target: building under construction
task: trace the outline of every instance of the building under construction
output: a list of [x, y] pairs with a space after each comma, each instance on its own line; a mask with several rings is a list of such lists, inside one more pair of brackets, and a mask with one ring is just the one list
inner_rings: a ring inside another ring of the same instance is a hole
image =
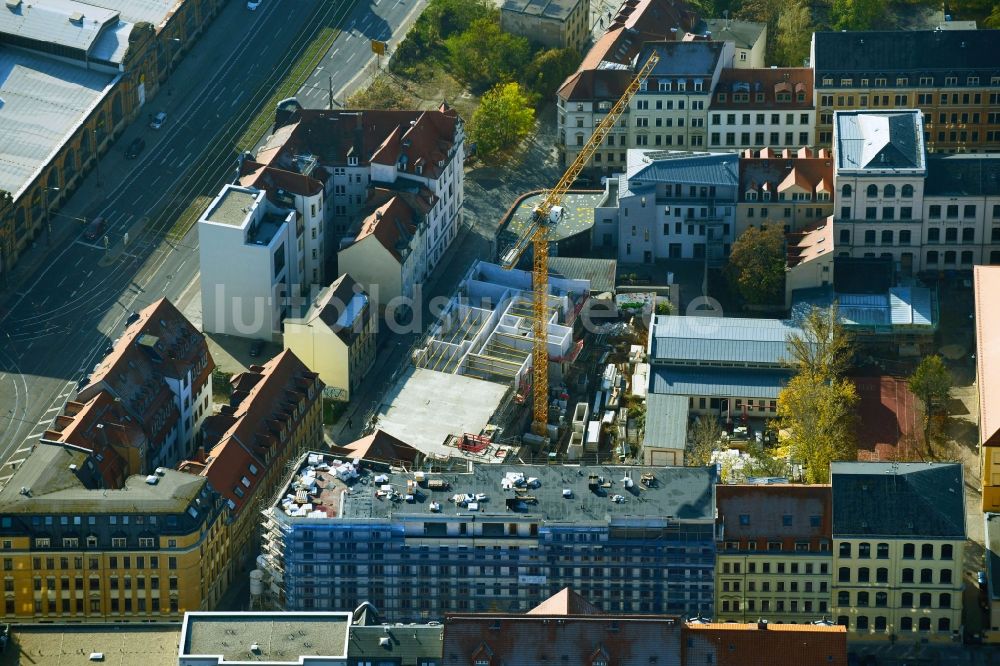
[[[519, 425], [525, 403], [530, 404], [532, 351], [532, 293], [530, 272], [505, 269], [485, 261], [474, 263], [425, 339], [412, 355], [412, 366], [388, 394], [375, 416], [378, 427], [410, 443], [431, 458], [464, 455], [483, 461], [501, 462], [520, 439]], [[587, 280], [549, 279], [547, 344], [552, 376], [557, 379], [564, 364], [572, 362], [583, 344], [574, 340], [574, 325], [588, 300], [590, 287]]]

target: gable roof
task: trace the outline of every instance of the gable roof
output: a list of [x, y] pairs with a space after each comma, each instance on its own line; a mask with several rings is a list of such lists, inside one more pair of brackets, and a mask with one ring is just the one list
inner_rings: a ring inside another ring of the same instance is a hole
[[731, 153], [718, 153], [630, 149], [628, 153], [627, 177], [629, 190], [658, 182], [685, 183], [704, 185], [735, 186], [739, 183], [739, 156]]
[[527, 612], [528, 615], [557, 615], [566, 616], [589, 615], [598, 615], [602, 612], [577, 593], [567, 587], [551, 596], [540, 604]]
[[331, 452], [348, 457], [397, 464], [402, 462], [412, 465], [416, 464], [422, 455], [417, 449], [378, 427], [372, 434], [341, 446], [331, 447]]
[[650, 359], [655, 361], [694, 362], [698, 361], [755, 363], [780, 366], [787, 357], [787, 339], [789, 335], [802, 335], [802, 329], [793, 322], [786, 320], [725, 317], [667, 316], [656, 316], [653, 325]]
[[709, 35], [714, 41], [732, 41], [738, 49], [751, 49], [757, 42], [768, 26], [764, 23], [726, 19], [705, 19], [696, 27], [699, 33]]
[[386, 202], [378, 206], [362, 222], [353, 244], [359, 243], [370, 237], [374, 237], [399, 263], [403, 263], [410, 252], [410, 243], [417, 230], [416, 220], [418, 216], [411, 206], [399, 194], [393, 193]]
[[833, 493], [833, 536], [841, 538], [876, 536], [962, 539], [966, 538], [964, 489], [962, 465], [953, 463], [879, 463], [835, 462], [830, 465]]
[[935, 155], [927, 158], [927, 175], [924, 186], [924, 196], [1000, 196], [1000, 153], [971, 154]]
[[794, 152], [787, 149], [778, 152], [768, 149], [757, 151], [747, 150], [742, 153], [739, 161], [740, 195], [741, 200], [749, 190], [762, 190], [764, 185], [768, 184], [772, 192], [780, 192], [794, 184], [812, 195], [822, 191], [830, 193], [832, 203], [833, 159], [825, 149], [814, 152], [804, 147]]
[[[851, 72], [865, 73], [922, 72], [961, 70], [997, 69], [996, 53], [1000, 50], [1000, 30], [911, 30], [907, 31], [866, 31], [814, 32], [814, 66], [819, 80], [824, 73]], [[894, 83], [895, 76], [888, 76], [888, 83]], [[835, 79], [834, 86], [840, 83]]]
[[[747, 69], [725, 68], [721, 71], [718, 83], [713, 93], [709, 109], [741, 110], [779, 110], [800, 111], [814, 108], [813, 91], [813, 69], [806, 68], [782, 67], [784, 68], [751, 68]], [[732, 95], [734, 93], [744, 92], [750, 94], [747, 102], [735, 102]], [[778, 92], [791, 92], [791, 102], [778, 102]], [[725, 100], [720, 99], [721, 92], [726, 94]], [[757, 98], [758, 93], [764, 97], [760, 102]], [[800, 94], [804, 96], [803, 101], [797, 101]]]
[[344, 273], [328, 287], [321, 292], [318, 299], [310, 307], [306, 317], [308, 324], [318, 319], [340, 338], [345, 345], [350, 346], [353, 342], [364, 330], [363, 322], [370, 312], [370, 302], [367, 292], [349, 275]]
[[792, 268], [821, 257], [832, 257], [834, 252], [833, 215], [824, 220], [802, 228], [797, 231], [786, 234], [786, 267]]
[[[249, 370], [234, 377], [231, 381], [233, 388], [230, 404], [224, 407], [222, 413], [206, 419], [206, 435], [218, 440], [207, 442], [208, 451], [203, 468], [197, 461], [191, 468], [200, 468], [200, 474], [207, 477], [215, 489], [229, 501], [231, 510], [237, 514], [244, 505], [252, 500], [264, 475], [265, 468], [275, 459], [284, 455], [284, 447], [292, 444], [294, 430], [298, 428], [306, 411], [297, 411], [309, 400], [307, 391], [313, 386], [317, 387], [312, 399], [317, 397], [322, 387], [317, 374], [311, 371], [289, 350], [285, 350], [261, 366], [251, 366]], [[242, 494], [235, 491], [240, 487]]]

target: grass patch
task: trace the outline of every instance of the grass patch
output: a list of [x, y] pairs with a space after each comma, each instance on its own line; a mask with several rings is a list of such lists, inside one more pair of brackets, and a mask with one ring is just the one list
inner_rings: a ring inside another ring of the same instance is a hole
[[346, 411], [348, 406], [347, 402], [323, 398], [323, 421], [324, 425], [333, 425], [341, 418]]
[[178, 217], [167, 234], [167, 238], [173, 242], [180, 242], [187, 234], [207, 208], [213, 197], [205, 195], [197, 195]]
[[212, 389], [213, 403], [220, 404], [228, 404], [232, 394], [232, 388], [231, 381], [233, 374], [216, 369], [212, 375]]

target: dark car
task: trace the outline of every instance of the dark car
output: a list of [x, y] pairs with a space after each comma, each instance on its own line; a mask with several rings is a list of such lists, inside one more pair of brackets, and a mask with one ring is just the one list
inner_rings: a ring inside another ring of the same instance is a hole
[[249, 350], [249, 357], [255, 358], [259, 356], [263, 348], [264, 344], [261, 340], [256, 340], [251, 343]]
[[106, 229], [106, 220], [102, 217], [97, 217], [89, 223], [84, 233], [84, 238], [89, 241], [95, 241], [103, 235]]
[[125, 159], [135, 159], [145, 149], [145, 141], [142, 137], [138, 137], [131, 142], [125, 152]]

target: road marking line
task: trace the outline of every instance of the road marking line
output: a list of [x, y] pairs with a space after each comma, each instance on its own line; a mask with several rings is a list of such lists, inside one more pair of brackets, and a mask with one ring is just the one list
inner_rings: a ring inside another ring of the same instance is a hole
[[179, 166], [184, 166], [192, 156], [194, 152], [189, 152], [182, 161], [179, 162]]
[[15, 467], [26, 460], [26, 458], [20, 458], [22, 459], [10, 460], [3, 464], [5, 465], [3, 466], [10, 466]]
[[76, 262], [74, 265], [74, 267], [78, 267], [83, 260], [85, 258], [81, 256]]
[[166, 153], [165, 154], [165, 158], [169, 158], [175, 151], [176, 148], [175, 147], [171, 147], [169, 151]]
[[68, 275], [67, 275], [63, 277], [63, 278], [56, 286], [57, 289], [61, 287], [69, 277]]
[[339, 47], [335, 49], [334, 50], [331, 54], [331, 58], [335, 57], [339, 51]]
[[14, 452], [17, 453], [21, 453], [28, 452], [32, 451], [33, 447], [24, 447], [19, 449], [18, 449]]
[[56, 406], [48, 409], [45, 413], [46, 414], [50, 413], [54, 411], [58, 411], [62, 408], [58, 406]]
[[43, 432], [32, 434], [27, 437], [26, 437], [24, 441], [35, 438], [39, 438], [44, 434], [44, 430]]

